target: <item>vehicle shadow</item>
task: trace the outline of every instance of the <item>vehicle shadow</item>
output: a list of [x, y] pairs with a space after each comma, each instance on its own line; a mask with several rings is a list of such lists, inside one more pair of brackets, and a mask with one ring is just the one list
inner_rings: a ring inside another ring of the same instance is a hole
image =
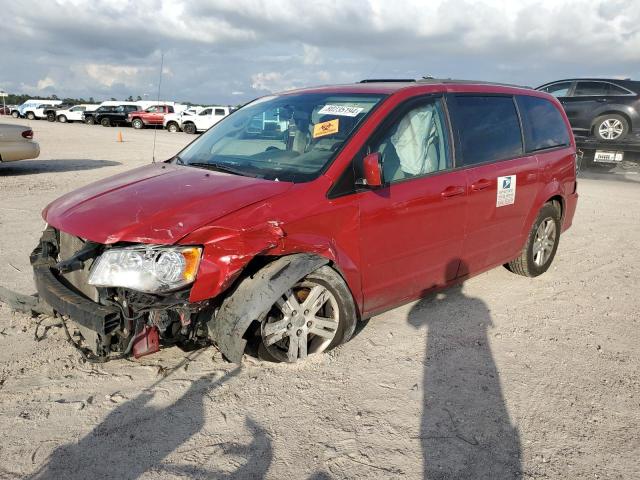
[[14, 162], [0, 163], [0, 177], [7, 176], [15, 176], [45, 173], [57, 173], [77, 171], [90, 170], [121, 165], [118, 161], [107, 160], [77, 159], [56, 159], [52, 160], [22, 160]]
[[[202, 430], [205, 424], [204, 398], [210, 398], [215, 390], [238, 374], [241, 368], [237, 368], [217, 379], [208, 374], [193, 382], [186, 393], [171, 405], [160, 408], [153, 406], [155, 393], [152, 388], [144, 390], [135, 398], [119, 406], [109, 413], [103, 421], [79, 441], [57, 447], [44, 465], [29, 478], [38, 480], [99, 478], [136, 479], [148, 471], [167, 472], [191, 478], [241, 479], [248, 478], [263, 479], [270, 466], [273, 455], [271, 441], [266, 431], [250, 418], [246, 419], [247, 429], [251, 432], [252, 440], [246, 445], [233, 442], [216, 443], [211, 451], [212, 446], [199, 446], [188, 450], [185, 456], [191, 463], [183, 465], [163, 461], [173, 452]], [[235, 470], [231, 472], [205, 469], [202, 461], [217, 454], [232, 456]]]
[[491, 315], [485, 303], [480, 299], [466, 296], [460, 285], [439, 293], [431, 293], [413, 306], [408, 317], [409, 323], [417, 328], [427, 326], [427, 339], [423, 386], [423, 410], [420, 434], [425, 479], [519, 479], [522, 475], [520, 438], [517, 428], [511, 423], [501, 388], [499, 374], [488, 341], [488, 332], [492, 324]]

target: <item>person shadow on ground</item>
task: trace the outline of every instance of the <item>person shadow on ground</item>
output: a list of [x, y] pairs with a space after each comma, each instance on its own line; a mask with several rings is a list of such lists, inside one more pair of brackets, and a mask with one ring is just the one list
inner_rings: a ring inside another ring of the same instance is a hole
[[427, 340], [423, 384], [423, 410], [420, 435], [425, 479], [520, 479], [522, 475], [520, 437], [517, 428], [511, 423], [503, 395], [498, 372], [488, 341], [489, 330], [492, 326], [490, 311], [481, 299], [466, 296], [460, 285], [438, 293], [430, 293], [412, 307], [408, 316], [408, 322], [416, 328], [427, 327]]
[[[270, 466], [273, 455], [271, 441], [266, 431], [250, 418], [246, 418], [246, 425], [252, 436], [251, 442], [247, 445], [230, 442], [218, 444], [213, 454], [206, 455], [187, 465], [163, 462], [169, 455], [201, 431], [205, 424], [204, 397], [210, 397], [214, 391], [239, 373], [239, 367], [216, 379], [208, 374], [193, 382], [183, 396], [169, 406], [160, 408], [151, 405], [156, 393], [150, 388], [145, 390], [136, 397], [112, 410], [101, 423], [79, 441], [58, 447], [54, 450], [45, 464], [29, 478], [34, 480], [111, 479], [136, 479], [149, 471], [161, 472], [165, 471], [194, 478], [229, 480], [234, 479], [259, 479], [264, 478]], [[238, 466], [231, 472], [204, 469], [198, 462], [209, 459], [216, 454], [233, 456], [232, 464]]]

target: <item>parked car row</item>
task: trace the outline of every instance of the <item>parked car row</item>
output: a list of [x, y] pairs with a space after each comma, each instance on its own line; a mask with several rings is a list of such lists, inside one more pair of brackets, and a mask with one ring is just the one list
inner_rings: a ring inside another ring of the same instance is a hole
[[149, 126], [166, 128], [171, 133], [182, 131], [192, 134], [205, 131], [234, 110], [230, 107], [218, 106], [207, 107], [182, 105], [175, 102], [161, 102], [139, 101], [135, 102], [117, 101], [106, 101], [99, 104], [90, 104], [70, 105], [64, 104], [60, 101], [32, 99], [10, 110], [11, 115], [16, 118], [24, 117], [30, 120], [41, 119], [46, 119], [52, 122], [57, 121], [61, 123], [82, 122], [92, 125], [99, 124], [105, 127], [129, 125], [136, 129], [141, 129]]

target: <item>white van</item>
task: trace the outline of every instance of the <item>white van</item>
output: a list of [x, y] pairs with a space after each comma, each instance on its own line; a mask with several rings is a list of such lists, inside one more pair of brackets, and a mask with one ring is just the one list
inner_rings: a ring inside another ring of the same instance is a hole
[[33, 99], [29, 99], [18, 107], [19, 116], [24, 117], [30, 120], [46, 118], [44, 111], [45, 107], [58, 105], [63, 102], [60, 100], [53, 100]]
[[79, 104], [66, 109], [56, 111], [56, 120], [61, 123], [73, 122], [76, 121], [82, 121], [84, 112], [94, 111], [98, 108], [98, 104]]

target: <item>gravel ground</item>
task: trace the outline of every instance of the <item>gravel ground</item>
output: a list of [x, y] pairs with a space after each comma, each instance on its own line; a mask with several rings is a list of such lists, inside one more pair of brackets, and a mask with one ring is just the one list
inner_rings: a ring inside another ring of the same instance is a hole
[[[640, 479], [640, 281], [636, 272], [640, 269], [640, 175], [627, 166], [588, 175], [579, 182], [580, 201], [573, 228], [564, 235], [553, 267], [537, 279], [521, 278], [499, 267], [454, 288], [373, 318], [348, 345], [295, 366], [263, 364], [249, 358], [240, 369], [224, 362], [214, 347], [188, 353], [174, 347], [137, 361], [117, 361], [97, 366], [83, 363], [53, 319], [33, 319], [0, 307], [0, 478], [74, 479], [97, 478], [307, 479], [468, 478]], [[0, 165], [0, 285], [25, 293], [34, 292], [27, 258], [44, 225], [39, 212], [48, 202], [77, 186], [150, 162], [154, 131], [32, 122], [43, 152], [37, 160]], [[156, 158], [165, 159], [194, 137], [157, 131]], [[39, 320], [42, 341], [33, 337]], [[120, 130], [125, 142], [116, 142]]]

